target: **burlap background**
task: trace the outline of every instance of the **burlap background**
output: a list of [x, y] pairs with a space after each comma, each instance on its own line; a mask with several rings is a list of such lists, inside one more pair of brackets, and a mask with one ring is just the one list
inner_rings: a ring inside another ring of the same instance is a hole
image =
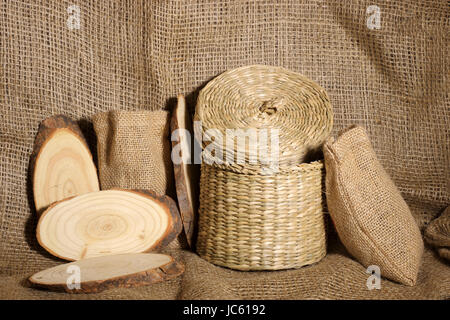
[[[449, 7], [447, 1], [381, 1], [381, 30], [369, 30], [366, 25], [366, 9], [373, 1], [326, 1], [322, 0], [248, 1], [179, 0], [175, 1], [75, 1], [81, 8], [81, 29], [69, 30], [67, 26], [67, 8], [73, 1], [33, 1], [1, 1], [0, 9], [0, 197], [0, 298], [67, 298], [72, 296], [45, 293], [23, 287], [22, 280], [31, 273], [59, 263], [39, 248], [34, 235], [36, 220], [32, 207], [29, 180], [27, 176], [28, 162], [39, 121], [51, 115], [62, 113], [79, 120], [95, 151], [95, 141], [89, 118], [96, 112], [117, 109], [129, 110], [171, 108], [177, 93], [185, 93], [192, 108], [199, 89], [211, 78], [228, 69], [247, 64], [264, 64], [279, 65], [303, 73], [326, 89], [332, 102], [335, 118], [335, 132], [353, 123], [366, 127], [379, 159], [403, 194], [421, 228], [449, 204], [449, 129], [448, 78], [449, 70], [448, 47]], [[177, 252], [187, 263], [186, 274], [180, 279], [152, 287], [108, 292], [91, 298], [329, 298], [442, 298], [450, 296], [450, 268], [431, 251], [426, 250], [417, 286], [409, 288], [383, 280], [381, 290], [367, 291], [365, 269], [341, 250], [330, 249], [327, 257], [319, 264], [299, 270], [265, 273], [244, 273], [218, 268], [187, 252]]]

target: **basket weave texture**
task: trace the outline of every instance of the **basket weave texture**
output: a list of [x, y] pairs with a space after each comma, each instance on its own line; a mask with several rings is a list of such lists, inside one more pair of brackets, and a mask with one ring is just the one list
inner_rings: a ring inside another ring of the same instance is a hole
[[[238, 154], [237, 144], [229, 145], [225, 140], [218, 142], [212, 137], [213, 133], [219, 131], [225, 138], [227, 129], [279, 129], [279, 154], [276, 160], [280, 169], [289, 168], [305, 161], [308, 155], [317, 151], [331, 132], [333, 121], [332, 109], [328, 96], [323, 88], [316, 83], [300, 74], [280, 67], [257, 65], [252, 65], [231, 70], [223, 73], [209, 82], [200, 92], [197, 102], [195, 121], [201, 121], [204, 139], [203, 147], [210, 143], [223, 150], [223, 160], [228, 154], [234, 157]], [[269, 149], [269, 144], [258, 144], [257, 148], [253, 150], [245, 149], [245, 165], [235, 162], [227, 164], [242, 170], [258, 170], [262, 167], [271, 166], [259, 163], [253, 164], [249, 161], [252, 156], [257, 158], [265, 149]]]
[[208, 140], [211, 129], [218, 131], [226, 138], [227, 129], [279, 129], [279, 151], [276, 171], [266, 170], [270, 165], [260, 162], [249, 163], [252, 150], [258, 154], [268, 146], [259, 144], [253, 149], [246, 144], [244, 163], [222, 162], [217, 155], [204, 152], [209, 143], [222, 150], [224, 161], [228, 152], [235, 156], [239, 150], [236, 143], [229, 145], [225, 139], [203, 143], [203, 162], [201, 167], [199, 221], [197, 251], [201, 257], [215, 264], [239, 270], [276, 270], [300, 267], [320, 261], [326, 255], [326, 238], [323, 211], [323, 191], [324, 171], [322, 161], [303, 162], [312, 154], [320, 148], [332, 130], [332, 110], [326, 93], [319, 85], [299, 74], [282, 68], [256, 65], [244, 67], [225, 72], [208, 83], [198, 97], [195, 120], [202, 122], [202, 135]]
[[197, 243], [197, 251], [201, 257], [214, 264], [240, 270], [274, 270], [300, 267], [320, 260], [326, 255], [326, 243], [323, 210], [323, 162], [315, 162], [302, 164], [288, 171], [272, 175], [243, 174], [202, 163], [200, 185], [199, 231]]

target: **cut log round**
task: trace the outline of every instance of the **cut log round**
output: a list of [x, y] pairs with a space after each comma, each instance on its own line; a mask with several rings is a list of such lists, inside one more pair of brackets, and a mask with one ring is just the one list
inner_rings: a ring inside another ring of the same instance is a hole
[[181, 223], [178, 210], [174, 201], [166, 196], [159, 196], [150, 191], [114, 189], [89, 193], [60, 201], [49, 206], [40, 217], [37, 228], [37, 238], [41, 246], [55, 256], [68, 260], [76, 260], [105, 255], [147, 252], [157, 250], [166, 246], [181, 232]]
[[69, 197], [99, 190], [99, 183], [96, 168], [91, 154], [87, 144], [76, 122], [67, 117], [62, 115], [58, 115], [47, 119], [41, 122], [35, 141], [30, 163], [30, 170], [32, 177], [34, 199], [36, 210], [39, 214], [52, 203]]
[[56, 291], [65, 291], [69, 293], [94, 293], [113, 288], [127, 288], [147, 285], [175, 278], [184, 272], [184, 267], [182, 263], [177, 262], [169, 255], [153, 253], [140, 253], [136, 254], [125, 254], [105, 256], [86, 259], [64, 264], [38, 272], [29, 278], [32, 285]]
[[175, 155], [180, 159], [173, 159], [177, 198], [181, 216], [183, 223], [183, 229], [189, 246], [192, 247], [194, 240], [194, 230], [196, 223], [196, 188], [192, 184], [195, 177], [194, 167], [192, 163], [193, 156], [191, 156], [191, 144], [193, 135], [192, 120], [190, 115], [186, 107], [185, 99], [183, 95], [179, 95], [177, 105], [173, 112], [171, 121], [172, 145]]

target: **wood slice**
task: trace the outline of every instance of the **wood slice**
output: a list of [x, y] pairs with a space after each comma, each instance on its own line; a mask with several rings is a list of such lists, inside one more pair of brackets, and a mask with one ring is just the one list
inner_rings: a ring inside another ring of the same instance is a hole
[[30, 163], [30, 168], [33, 184], [33, 192], [36, 211], [40, 214], [46, 207], [55, 202], [69, 197], [99, 190], [99, 182], [95, 165], [90, 151], [81, 131], [76, 122], [65, 116], [61, 115], [48, 118], [41, 122], [35, 141]]
[[159, 196], [150, 191], [113, 189], [104, 191], [93, 192], [63, 200], [50, 205], [48, 209], [44, 211], [39, 220], [37, 228], [37, 238], [41, 246], [55, 256], [68, 260], [76, 260], [105, 255], [147, 252], [165, 247], [180, 233], [182, 228], [178, 210], [174, 201], [166, 196]]
[[[183, 229], [188, 243], [191, 249], [194, 241], [194, 231], [197, 219], [196, 215], [196, 188], [192, 184], [195, 178], [195, 174], [193, 162], [193, 156], [191, 156], [190, 164], [183, 160], [180, 164], [173, 160], [176, 186], [177, 199], [183, 224]], [[171, 120], [172, 143], [172, 147], [184, 160], [184, 155], [191, 155], [192, 147], [192, 140], [193, 136], [192, 119], [186, 107], [185, 99], [183, 95], [179, 95], [177, 105], [173, 112]], [[188, 137], [185, 130], [190, 133]]]
[[[184, 272], [184, 265], [176, 261], [169, 255], [153, 253], [140, 253], [136, 254], [125, 254], [97, 257], [86, 259], [64, 264], [38, 272], [29, 278], [30, 283], [37, 287], [49, 289], [55, 291], [65, 291], [69, 293], [96, 293], [107, 289], [116, 288], [127, 288], [147, 285], [175, 278]], [[74, 285], [79, 284], [79, 287]]]

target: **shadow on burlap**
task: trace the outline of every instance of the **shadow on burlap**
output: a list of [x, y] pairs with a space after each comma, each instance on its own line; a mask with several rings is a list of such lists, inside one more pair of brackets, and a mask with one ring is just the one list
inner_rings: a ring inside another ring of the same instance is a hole
[[[383, 166], [399, 188], [422, 229], [450, 203], [448, 188], [449, 174], [448, 125], [450, 117], [447, 92], [449, 67], [447, 30], [449, 9], [446, 1], [410, 1], [381, 3], [381, 30], [369, 30], [366, 25], [368, 1], [278, 1], [203, 1], [197, 0], [137, 1], [132, 5], [124, 1], [101, 1], [80, 3], [81, 29], [71, 31], [67, 26], [69, 1], [37, 1], [32, 6], [25, 1], [9, 1], [0, 3], [0, 120], [0, 278], [0, 298], [75, 298], [70, 295], [33, 290], [23, 286], [23, 279], [32, 273], [62, 262], [46, 254], [37, 244], [34, 233], [36, 225], [27, 179], [29, 158], [39, 122], [49, 116], [62, 113], [82, 122], [93, 151], [96, 140], [89, 119], [97, 112], [112, 110], [155, 110], [170, 107], [178, 93], [186, 94], [192, 111], [200, 87], [213, 77], [228, 69], [251, 64], [279, 65], [298, 72], [317, 82], [328, 91], [334, 110], [334, 134], [354, 123], [365, 127]], [[146, 288], [112, 290], [86, 298], [218, 298], [419, 298], [449, 298], [449, 266], [432, 251], [426, 248], [417, 285], [411, 288], [383, 280], [382, 289], [369, 291], [365, 286], [367, 275], [363, 267], [340, 251], [338, 243], [320, 264], [296, 270], [273, 272], [243, 273], [213, 266], [187, 251], [175, 250], [174, 254], [186, 262], [186, 274], [178, 279]]]

